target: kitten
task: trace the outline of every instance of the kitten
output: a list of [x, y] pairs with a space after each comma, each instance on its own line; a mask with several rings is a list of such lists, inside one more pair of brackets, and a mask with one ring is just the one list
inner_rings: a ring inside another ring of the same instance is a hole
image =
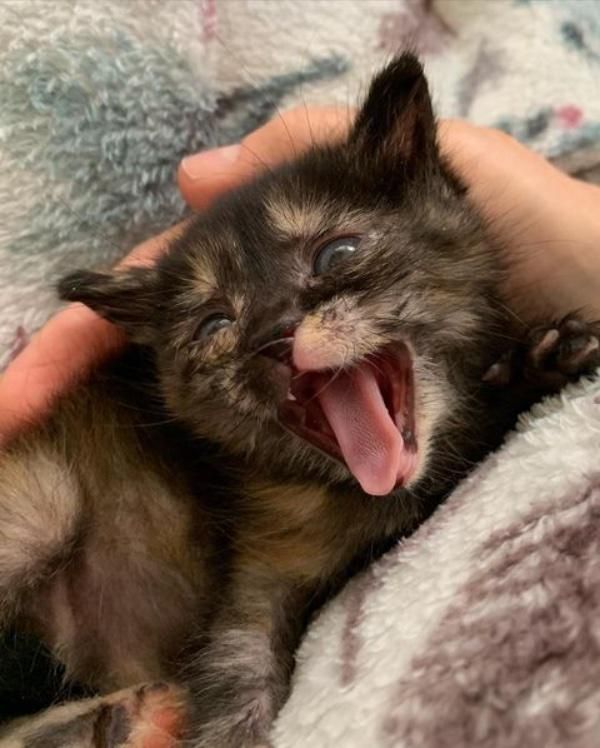
[[[377, 75], [347, 139], [317, 147], [222, 198], [210, 211], [193, 219], [156, 267], [106, 273], [76, 272], [60, 284], [61, 297], [82, 302], [126, 331], [132, 342], [128, 351], [59, 404], [52, 419], [16, 441], [0, 461], [0, 613], [6, 626], [13, 621], [42, 637], [73, 678], [104, 692], [165, 678], [186, 688], [186, 744], [196, 748], [242, 748], [267, 744], [271, 722], [286, 697], [296, 647], [309, 614], [353, 572], [417, 526], [479, 458], [498, 445], [519, 412], [541, 396], [600, 363], [595, 329], [573, 318], [532, 332], [519, 329], [497, 296], [503, 267], [462, 185], [439, 154], [427, 85], [419, 61], [406, 53]], [[61, 718], [24, 725], [23, 745], [109, 745], [117, 732], [123, 745], [143, 746], [129, 693], [90, 703], [85, 723], [79, 704]], [[155, 690], [137, 692], [138, 705]]]

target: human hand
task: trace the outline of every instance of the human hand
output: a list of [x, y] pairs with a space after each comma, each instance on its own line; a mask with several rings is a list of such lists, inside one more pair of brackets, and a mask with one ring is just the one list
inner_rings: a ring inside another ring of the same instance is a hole
[[486, 222], [490, 232], [496, 239], [507, 270], [503, 293], [508, 306], [526, 323], [551, 322], [576, 311], [589, 320], [600, 320], [600, 187], [577, 180], [560, 171], [541, 156], [531, 151], [506, 134], [489, 128], [478, 127], [462, 121], [444, 121], [439, 128], [440, 145], [451, 164], [468, 188], [470, 198]]
[[[507, 260], [508, 273], [505, 291], [506, 299], [517, 315], [531, 321], [541, 316], [556, 317], [585, 306], [591, 316], [600, 316], [600, 253], [596, 247], [600, 237], [600, 189], [569, 178], [505, 134], [458, 121], [444, 121], [439, 126], [440, 147], [468, 187], [472, 201], [488, 221]], [[42, 419], [58, 396], [125, 344], [124, 337], [117, 329], [81, 305], [73, 304], [53, 317], [0, 378], [0, 445], [30, 422]], [[353, 115], [345, 109], [318, 108], [291, 110], [249, 135], [240, 145], [208, 152], [186, 158], [179, 169], [178, 182], [184, 197], [193, 208], [202, 209], [223, 192], [252, 177], [259, 170], [290, 158], [313, 144], [344, 135]], [[138, 246], [123, 264], [150, 262], [169, 245], [179, 226]]]

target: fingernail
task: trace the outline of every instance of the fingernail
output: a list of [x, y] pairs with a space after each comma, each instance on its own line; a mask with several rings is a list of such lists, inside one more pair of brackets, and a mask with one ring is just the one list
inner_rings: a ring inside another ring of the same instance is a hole
[[196, 180], [207, 176], [220, 170], [228, 170], [231, 166], [238, 158], [241, 149], [239, 145], [233, 145], [207, 151], [184, 158], [181, 163], [181, 168], [190, 180]]

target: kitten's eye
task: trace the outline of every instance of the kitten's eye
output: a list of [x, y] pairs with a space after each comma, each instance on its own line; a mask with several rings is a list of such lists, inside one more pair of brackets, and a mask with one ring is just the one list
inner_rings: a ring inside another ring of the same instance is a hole
[[207, 339], [220, 330], [233, 324], [233, 319], [222, 313], [216, 313], [207, 317], [198, 327], [194, 336], [196, 340], [205, 340]]
[[356, 251], [361, 241], [361, 237], [351, 236], [336, 239], [324, 245], [318, 252], [314, 261], [314, 274], [319, 275], [328, 272], [336, 265], [345, 260]]

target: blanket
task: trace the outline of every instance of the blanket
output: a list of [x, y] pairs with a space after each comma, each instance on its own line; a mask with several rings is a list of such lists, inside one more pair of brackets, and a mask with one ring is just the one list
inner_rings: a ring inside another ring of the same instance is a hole
[[[71, 267], [111, 264], [136, 242], [178, 220], [185, 210], [173, 180], [177, 163], [188, 152], [235, 141], [284, 107], [317, 103], [355, 104], [372, 71], [399, 48], [415, 47], [424, 58], [438, 114], [500, 127], [583, 178], [595, 179], [600, 172], [600, 4], [592, 0], [110, 0], [4, 0], [0, 5], [0, 368], [7, 364], [57, 307], [52, 283]], [[600, 395], [597, 382], [586, 382], [527, 414], [504, 448], [487, 460], [421, 529], [352, 582], [311, 626], [299, 654], [293, 692], [274, 729], [273, 742], [277, 748], [343, 746], [575, 746], [585, 748], [600, 745], [599, 706], [598, 551]]]
[[233, 0], [42, 0], [3, 0], [0, 4], [0, 282], [2, 293], [0, 324], [0, 372], [56, 308], [54, 281], [74, 266], [110, 265], [135, 243], [177, 221], [185, 211], [173, 179], [179, 158], [191, 152], [236, 140], [284, 107], [317, 103], [355, 104], [374, 70], [399, 49], [414, 47], [424, 58], [439, 116], [464, 118], [502, 128], [581, 175], [595, 178], [600, 161], [600, 100], [597, 81], [600, 62], [600, 6], [593, 0]]

